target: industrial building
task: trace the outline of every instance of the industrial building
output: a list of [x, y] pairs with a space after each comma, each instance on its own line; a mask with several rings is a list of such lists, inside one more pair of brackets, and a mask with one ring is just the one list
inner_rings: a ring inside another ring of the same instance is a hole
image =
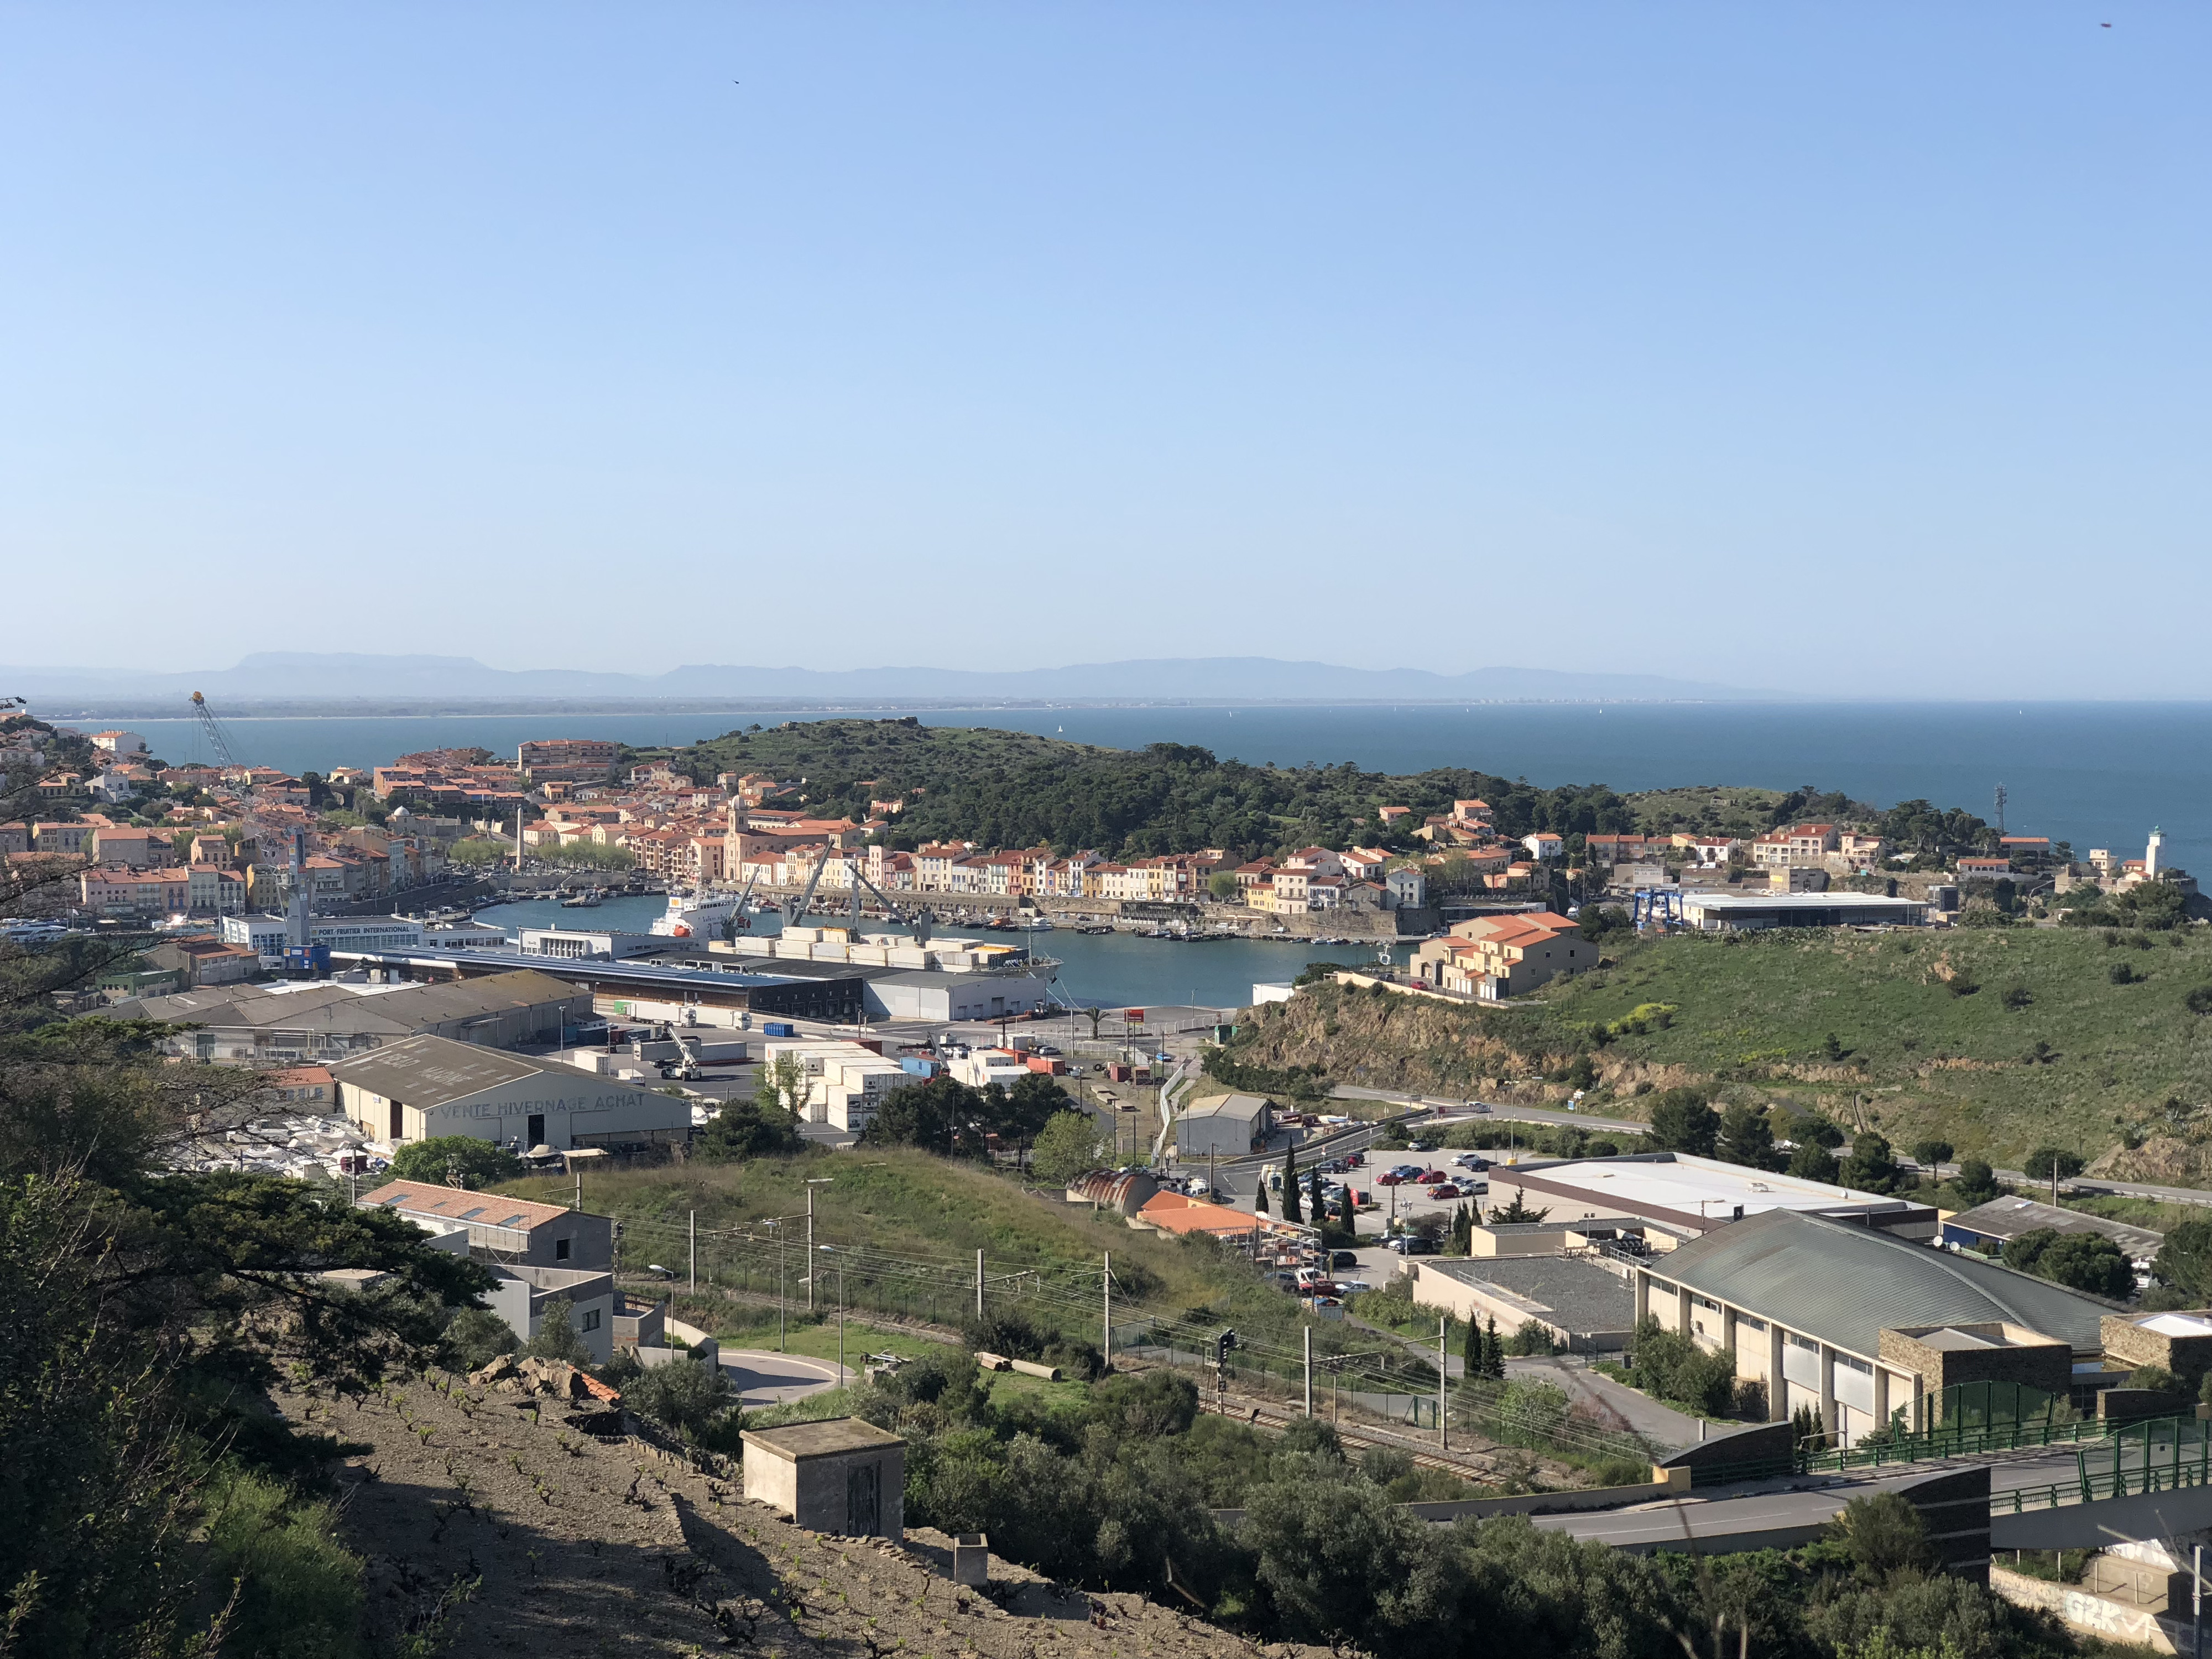
[[1175, 1121], [1178, 1153], [1184, 1160], [1208, 1155], [1243, 1157], [1266, 1146], [1273, 1132], [1273, 1103], [1263, 1097], [1231, 1092], [1194, 1100]]
[[556, 1150], [653, 1145], [688, 1139], [692, 1120], [689, 1101], [573, 1067], [428, 1036], [399, 1041], [331, 1066], [341, 1113], [373, 1139], [396, 1144], [441, 1136], [468, 1135], [523, 1150], [545, 1146]]
[[560, 1042], [562, 1032], [589, 1017], [589, 994], [559, 980], [532, 972], [513, 971], [457, 983], [434, 984], [313, 981], [213, 987], [119, 1003], [115, 1016], [191, 1025], [161, 1039], [164, 1053], [207, 1060], [290, 1065], [344, 1056], [421, 1035], [491, 1048]]
[[[313, 916], [307, 921], [307, 943], [332, 950], [392, 949], [422, 944], [426, 930], [422, 924], [394, 916]], [[246, 915], [226, 915], [219, 918], [220, 936], [224, 943], [252, 946], [266, 963], [281, 963], [288, 943], [288, 920], [284, 915], [262, 914]]]
[[610, 1270], [614, 1267], [613, 1219], [580, 1210], [464, 1188], [395, 1180], [359, 1196], [357, 1207], [386, 1210], [404, 1216], [435, 1235], [465, 1234], [471, 1254], [501, 1265]]
[[520, 929], [513, 947], [526, 956], [555, 957], [568, 960], [617, 960], [665, 950], [671, 942], [667, 937], [649, 933], [607, 929], [573, 929], [558, 927]]
[[763, 1059], [771, 1067], [781, 1059], [796, 1063], [804, 1079], [804, 1100], [793, 1105], [796, 1115], [806, 1121], [826, 1124], [854, 1134], [865, 1130], [884, 1099], [896, 1091], [926, 1081], [926, 1074], [884, 1057], [878, 1049], [854, 1041], [833, 1039], [771, 1040], [762, 1046]]
[[669, 951], [653, 960], [570, 959], [514, 951], [454, 951], [422, 947], [332, 949], [332, 961], [373, 969], [464, 979], [521, 969], [540, 972], [588, 991], [598, 1011], [630, 1018], [739, 1028], [757, 1016], [851, 1024], [863, 1017], [862, 980], [858, 971], [840, 966], [780, 962], [771, 972], [742, 969], [731, 957]]
[[870, 974], [864, 981], [863, 994], [868, 1012], [872, 1018], [945, 1023], [961, 1020], [989, 1021], [1006, 1018], [1023, 1018], [1048, 1005], [1048, 982], [1037, 975], [1003, 975], [920, 969]]
[[2025, 1234], [2046, 1229], [2063, 1234], [2093, 1233], [2111, 1240], [2137, 1271], [2147, 1271], [2164, 1243], [2163, 1233], [2021, 1196], [2006, 1196], [1952, 1215], [1942, 1224], [1942, 1242], [1954, 1248], [1980, 1250], [1998, 1249]]
[[1701, 931], [1747, 931], [1783, 927], [1829, 927], [1919, 926], [1926, 923], [1932, 906], [1924, 901], [1850, 891], [1746, 893], [1702, 891], [1685, 888], [1680, 902], [1685, 925]]
[[1538, 1161], [1494, 1166], [1489, 1172], [1492, 1206], [1509, 1204], [1516, 1188], [1528, 1207], [1547, 1211], [1553, 1222], [1607, 1218], [1634, 1218], [1690, 1239], [1748, 1217], [1778, 1209], [1832, 1217], [1923, 1243], [1935, 1238], [1939, 1212], [1926, 1205], [1684, 1153], [1660, 1152], [1597, 1158]]
[[2015, 1384], [2067, 1401], [2078, 1370], [2103, 1378], [2104, 1320], [2115, 1305], [1975, 1257], [1929, 1249], [1856, 1221], [1776, 1207], [1720, 1227], [1633, 1268], [1635, 1312], [1735, 1358], [1737, 1376], [1765, 1383], [1769, 1419], [1786, 1421], [1799, 1407], [1814, 1407], [1827, 1433], [1844, 1444], [1893, 1419], [1918, 1432], [1942, 1419], [1944, 1389], [1963, 1383]]
[[1634, 1321], [1635, 1295], [1628, 1265], [1584, 1256], [1530, 1255], [1472, 1261], [1411, 1258], [1414, 1303], [1481, 1324], [1494, 1320], [1500, 1335], [1510, 1336], [1531, 1322], [1549, 1332], [1555, 1345], [1577, 1353], [1618, 1352], [1629, 1346]]

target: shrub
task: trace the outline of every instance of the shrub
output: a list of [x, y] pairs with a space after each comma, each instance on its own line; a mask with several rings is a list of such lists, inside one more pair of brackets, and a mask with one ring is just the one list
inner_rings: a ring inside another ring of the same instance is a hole
[[2002, 1006], [2009, 1012], [2018, 1012], [2032, 1005], [2034, 1000], [2032, 993], [2023, 985], [2015, 984], [2007, 988], [2001, 994], [2000, 1000]]
[[390, 1178], [477, 1189], [518, 1178], [521, 1172], [520, 1160], [493, 1142], [471, 1136], [431, 1137], [401, 1146], [393, 1155], [389, 1171]]
[[1519, 1357], [1548, 1357], [1561, 1352], [1549, 1328], [1533, 1318], [1523, 1322], [1506, 1341], [1505, 1351], [1508, 1354]]
[[572, 1304], [568, 1298], [556, 1297], [547, 1302], [541, 1315], [539, 1331], [521, 1350], [530, 1357], [563, 1360], [580, 1366], [589, 1364], [592, 1356], [574, 1326]]
[[483, 1309], [463, 1309], [457, 1313], [447, 1327], [441, 1341], [441, 1359], [449, 1369], [463, 1372], [476, 1370], [501, 1354], [514, 1352], [519, 1344], [514, 1331], [500, 1316]]
[[711, 1367], [681, 1357], [646, 1370], [624, 1389], [624, 1405], [689, 1441], [717, 1451], [733, 1452], [740, 1449], [738, 1436], [743, 1422], [737, 1395], [719, 1364]]
[[1728, 1355], [1707, 1352], [1687, 1335], [1662, 1328], [1656, 1319], [1646, 1319], [1634, 1332], [1632, 1375], [1637, 1385], [1656, 1397], [1684, 1404], [1705, 1415], [1721, 1416], [1735, 1404], [1735, 1365]]
[[2154, 1365], [2139, 1366], [2127, 1375], [2124, 1386], [2130, 1389], [2147, 1389], [2171, 1393], [2180, 1391], [2180, 1383], [2170, 1370]]

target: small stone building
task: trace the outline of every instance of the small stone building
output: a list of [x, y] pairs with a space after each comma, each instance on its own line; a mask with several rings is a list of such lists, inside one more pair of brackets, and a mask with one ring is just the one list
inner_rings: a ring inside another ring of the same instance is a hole
[[2201, 1310], [2106, 1315], [2100, 1322], [2107, 1364], [2117, 1363], [2131, 1369], [2154, 1365], [2169, 1370], [2186, 1390], [2194, 1393], [2212, 1364], [2212, 1312]]
[[823, 1533], [903, 1540], [904, 1439], [858, 1419], [845, 1418], [743, 1432], [745, 1496], [780, 1510], [799, 1527]]

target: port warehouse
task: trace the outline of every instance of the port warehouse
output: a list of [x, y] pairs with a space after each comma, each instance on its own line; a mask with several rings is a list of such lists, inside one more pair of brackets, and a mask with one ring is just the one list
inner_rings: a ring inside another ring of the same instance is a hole
[[164, 1049], [179, 1058], [239, 1062], [298, 1063], [339, 1057], [415, 1036], [428, 1036], [490, 1048], [559, 1043], [564, 1033], [590, 1018], [592, 1001], [587, 990], [532, 969], [512, 969], [455, 983], [338, 982], [326, 981], [228, 985], [125, 1001], [111, 1011], [118, 1019], [143, 1018], [183, 1026], [163, 1040]]
[[330, 1067], [341, 1112], [368, 1136], [395, 1144], [442, 1136], [467, 1135], [527, 1150], [543, 1146], [559, 1151], [581, 1147], [609, 1147], [687, 1138], [692, 1123], [690, 1103], [632, 1082], [574, 1066], [431, 1036], [415, 1036], [357, 1054]]
[[652, 961], [568, 958], [509, 952], [404, 948], [333, 950], [332, 959], [374, 970], [402, 970], [416, 975], [445, 973], [462, 979], [527, 969], [582, 988], [597, 1012], [627, 1018], [735, 1026], [751, 1015], [851, 1024], [863, 1018], [944, 1021], [1024, 1017], [1046, 1006], [1049, 984], [1041, 975], [946, 972], [778, 959], [774, 972], [734, 969], [728, 956], [673, 950]]

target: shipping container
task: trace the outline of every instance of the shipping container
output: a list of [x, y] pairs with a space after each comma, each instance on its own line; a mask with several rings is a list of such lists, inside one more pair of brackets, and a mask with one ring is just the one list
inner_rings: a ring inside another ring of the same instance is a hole
[[1069, 1069], [1066, 1061], [1059, 1059], [1033, 1054], [1024, 1056], [1025, 1063], [1030, 1071], [1054, 1076], [1066, 1075]]
[[910, 1055], [899, 1057], [899, 1063], [902, 1069], [910, 1074], [925, 1079], [933, 1078], [943, 1073], [945, 1069], [941, 1063], [925, 1056]]
[[1109, 1064], [1107, 1067], [1107, 1076], [1110, 1081], [1126, 1083], [1131, 1079], [1131, 1068], [1127, 1065], [1116, 1062]]
[[792, 1038], [796, 1036], [795, 1027], [790, 1022], [764, 1022], [762, 1029], [764, 1037]]

